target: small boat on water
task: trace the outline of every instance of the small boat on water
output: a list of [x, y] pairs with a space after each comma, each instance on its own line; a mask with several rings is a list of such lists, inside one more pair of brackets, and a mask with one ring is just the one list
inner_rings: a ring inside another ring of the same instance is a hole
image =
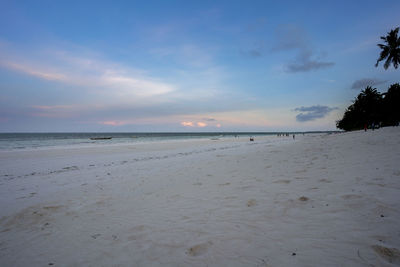
[[113, 138], [111, 137], [93, 137], [89, 139], [93, 140], [109, 140]]

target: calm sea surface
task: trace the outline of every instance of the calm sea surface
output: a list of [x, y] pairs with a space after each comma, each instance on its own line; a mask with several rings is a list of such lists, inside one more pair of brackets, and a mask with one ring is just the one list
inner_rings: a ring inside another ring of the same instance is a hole
[[[256, 132], [258, 133], [246, 132], [236, 133], [232, 132], [226, 133], [223, 133], [0, 133], [0, 150], [38, 149], [38, 148], [80, 145], [85, 145], [92, 146], [108, 144], [129, 143], [148, 142], [168, 140], [191, 139], [202, 139], [227, 138], [236, 136], [241, 137], [255, 136], [276, 135], [276, 133], [268, 132]], [[91, 138], [100, 138], [103, 137], [112, 137], [111, 139], [105, 140], [91, 140]]]

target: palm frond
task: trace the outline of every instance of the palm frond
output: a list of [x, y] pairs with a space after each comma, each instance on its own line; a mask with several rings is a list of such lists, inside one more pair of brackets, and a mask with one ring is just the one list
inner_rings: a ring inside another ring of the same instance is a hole
[[380, 61], [386, 59], [385, 63], [384, 64], [384, 69], [388, 69], [391, 64], [393, 64], [394, 69], [397, 69], [399, 64], [400, 64], [400, 38], [398, 37], [399, 27], [398, 27], [388, 32], [386, 36], [382, 36], [379, 38], [383, 40], [385, 44], [380, 44], [376, 45], [381, 49], [381, 51], [380, 55], [375, 65], [377, 67]]

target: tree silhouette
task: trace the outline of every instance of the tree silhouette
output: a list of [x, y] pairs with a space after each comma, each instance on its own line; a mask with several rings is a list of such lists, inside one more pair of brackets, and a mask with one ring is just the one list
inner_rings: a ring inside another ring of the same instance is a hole
[[395, 28], [395, 29], [390, 31], [387, 35], [388, 36], [383, 36], [379, 37], [387, 44], [378, 44], [382, 51], [381, 50], [380, 56], [375, 65], [377, 67], [380, 61], [385, 60], [384, 67], [386, 70], [391, 65], [389, 64], [393, 64], [394, 68], [397, 69], [399, 64], [400, 64], [400, 39], [398, 36], [399, 27]]
[[398, 125], [400, 121], [400, 84], [396, 83], [391, 85], [388, 90], [384, 95], [383, 103], [382, 108], [383, 106], [383, 125], [387, 126], [390, 125]]
[[357, 97], [353, 102], [353, 104], [348, 107], [345, 112], [343, 118], [336, 123], [337, 128], [345, 130], [355, 130], [362, 129], [366, 125], [376, 124], [377, 125], [381, 122], [382, 116], [381, 110], [382, 104], [382, 95], [374, 88], [367, 86]]
[[391, 85], [386, 93], [381, 94], [374, 88], [368, 86], [363, 90], [360, 93], [346, 110], [342, 119], [337, 121], [336, 124], [337, 128], [342, 129], [347, 131], [363, 129], [364, 125], [370, 126], [371, 124], [386, 126], [392, 126], [399, 125], [400, 121], [400, 83], [396, 83]]

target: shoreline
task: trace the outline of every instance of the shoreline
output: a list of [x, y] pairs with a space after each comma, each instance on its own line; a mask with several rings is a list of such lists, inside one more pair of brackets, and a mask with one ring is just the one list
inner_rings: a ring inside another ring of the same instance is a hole
[[389, 260], [397, 264], [400, 260], [395, 251], [391, 257], [381, 254], [379, 248], [400, 249], [400, 226], [400, 178], [400, 130], [396, 128], [384, 128], [373, 131], [335, 134], [298, 135], [296, 139], [271, 136], [250, 142], [246, 139], [154, 143], [126, 146], [28, 151], [0, 152], [1, 171], [0, 176], [0, 264], [20, 266], [67, 265], [178, 266], [184, 265], [201, 266], [258, 266], [262, 265], [283, 266], [308, 266], [322, 263], [326, 266], [350, 265], [363, 266], [370, 264], [390, 266]]
[[[0, 133], [0, 151], [24, 151], [53, 149], [63, 149], [84, 147], [111, 146], [128, 145], [145, 143], [164, 142], [171, 142], [183, 140], [191, 141], [202, 140], [220, 140], [246, 138], [253, 136], [257, 138], [262, 138], [272, 136], [279, 134], [283, 135], [283, 133], [273, 132], [214, 132], [202, 133], [197, 133]], [[337, 133], [333, 131], [321, 131], [317, 132], [287, 132], [290, 136], [294, 134], [303, 135], [305, 134], [310, 135], [332, 133]], [[102, 138], [108, 135], [110, 139], [104, 140], [90, 140], [97, 137]]]

